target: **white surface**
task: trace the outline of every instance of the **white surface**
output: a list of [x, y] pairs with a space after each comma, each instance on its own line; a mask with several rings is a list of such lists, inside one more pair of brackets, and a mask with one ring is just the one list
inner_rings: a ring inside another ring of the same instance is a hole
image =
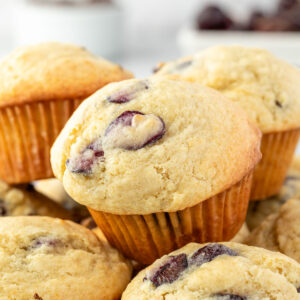
[[57, 41], [71, 43], [84, 46], [97, 55], [112, 58], [122, 52], [121, 47], [123, 13], [117, 6], [106, 4], [98, 4], [82, 6], [74, 6], [68, 7], [60, 5], [33, 4], [21, 2], [13, 11], [14, 42], [15, 46], [23, 45], [34, 44], [46, 41]]
[[270, 33], [242, 31], [222, 31], [198, 30], [191, 25], [187, 25], [181, 29], [178, 35], [178, 42], [183, 54], [190, 54], [209, 47], [220, 44], [228, 45], [237, 44], [245, 46], [258, 47], [264, 48], [274, 53], [275, 55], [293, 63], [300, 65], [300, 32], [280, 33]]

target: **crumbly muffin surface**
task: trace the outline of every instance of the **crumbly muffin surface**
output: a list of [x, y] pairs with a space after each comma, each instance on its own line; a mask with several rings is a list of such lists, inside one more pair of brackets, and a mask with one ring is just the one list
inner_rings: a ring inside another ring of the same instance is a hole
[[131, 267], [123, 257], [106, 243], [102, 243], [93, 232], [72, 222], [44, 217], [9, 217], [0, 219], [0, 291], [1, 299], [18, 300], [40, 299], [47, 300], [80, 300], [84, 299], [97, 300], [113, 300], [118, 299], [130, 280], [131, 274]]
[[245, 242], [250, 245], [261, 247], [275, 251], [279, 251], [286, 255], [291, 257], [299, 262], [300, 262], [300, 222], [299, 218], [300, 212], [300, 199], [291, 199], [284, 204], [277, 213], [272, 214], [261, 223], [250, 235]]
[[283, 185], [280, 190], [278, 194], [270, 198], [264, 200], [258, 201], [254, 201], [250, 202], [248, 211], [247, 216], [247, 224], [250, 230], [252, 230], [258, 226], [270, 215], [278, 212], [283, 204], [288, 200], [293, 198], [300, 199], [300, 155], [296, 155], [293, 160]]
[[110, 82], [131, 78], [132, 74], [119, 66], [103, 59], [93, 55], [82, 47], [66, 44], [51, 42], [31, 46], [27, 46], [18, 48], [7, 57], [0, 61], [0, 107], [4, 106], [37, 101], [52, 100], [81, 99], [90, 95], [98, 89]]
[[300, 265], [295, 261], [282, 254], [273, 252], [267, 250], [231, 242], [227, 243], [217, 243], [204, 245], [192, 243], [160, 259], [138, 274], [127, 287], [121, 300], [145, 300], [150, 299], [163, 300], [227, 300], [232, 299], [236, 300], [287, 299], [300, 299], [300, 295], [296, 292], [300, 283]]
[[35, 215], [55, 217], [65, 219], [72, 219], [72, 214], [55, 202], [41, 194], [33, 190], [33, 187], [29, 185], [19, 186], [10, 186], [4, 182], [0, 180], [0, 217], [13, 216], [26, 216]]
[[85, 101], [73, 115], [52, 147], [51, 162], [56, 177], [63, 182], [64, 187], [73, 199], [96, 210], [122, 214], [144, 214], [162, 211], [174, 211], [195, 205], [223, 191], [239, 181], [251, 171], [260, 158], [259, 146], [260, 142], [260, 131], [248, 122], [246, 115], [239, 107], [224, 99], [221, 94], [197, 84], [155, 78], [143, 80], [130, 80], [111, 84], [102, 89]]
[[231, 100], [240, 104], [246, 111], [251, 121], [259, 127], [263, 133], [293, 129], [300, 127], [300, 89], [299, 85], [300, 77], [300, 71], [295, 67], [277, 58], [267, 51], [262, 49], [251, 48], [247, 48], [239, 46], [216, 46], [198, 53], [193, 56], [180, 59], [176, 61], [164, 64], [157, 73], [157, 76], [166, 76], [172, 79], [178, 79], [197, 82], [215, 89], [221, 92]]

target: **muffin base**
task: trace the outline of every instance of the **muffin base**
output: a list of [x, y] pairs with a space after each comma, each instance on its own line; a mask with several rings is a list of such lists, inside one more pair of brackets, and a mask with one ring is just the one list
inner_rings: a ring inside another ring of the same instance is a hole
[[103, 232], [110, 244], [118, 249], [126, 256], [135, 260], [144, 265], [150, 264], [158, 258], [191, 242], [197, 242], [201, 243], [208, 242], [227, 241], [234, 237], [241, 227], [245, 220], [250, 194], [252, 179], [252, 172], [235, 185], [213, 197], [202, 202], [195, 206], [176, 212], [162, 212], [145, 215], [117, 215], [98, 211], [88, 208], [96, 223]]
[[262, 155], [262, 159], [256, 167], [254, 173], [250, 200], [255, 201], [262, 200], [278, 193], [283, 183], [292, 160], [300, 135], [300, 129], [264, 134], [262, 138], [261, 149]]
[[75, 99], [73, 100], [58, 100], [38, 102], [5, 107], [0, 107], [0, 178], [10, 184], [16, 184], [30, 182], [34, 180], [54, 177], [50, 163], [50, 150], [56, 138], [72, 114], [83, 100], [81, 99]]

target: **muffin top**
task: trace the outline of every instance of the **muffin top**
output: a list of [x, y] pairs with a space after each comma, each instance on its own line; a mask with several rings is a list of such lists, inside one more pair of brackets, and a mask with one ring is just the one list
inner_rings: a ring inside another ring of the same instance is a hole
[[0, 219], [0, 267], [1, 271], [0, 282], [1, 299], [16, 299], [20, 300], [37, 299], [50, 300], [54, 299], [61, 300], [80, 300], [84, 299], [95, 300], [113, 300], [118, 299], [130, 280], [131, 268], [127, 261], [114, 249], [106, 243], [102, 243], [93, 232], [72, 222], [46, 217], [9, 217]]
[[249, 204], [249, 208], [247, 214], [247, 224], [252, 231], [255, 228], [268, 216], [279, 211], [281, 206], [288, 200], [293, 198], [300, 199], [300, 156], [296, 155], [293, 159], [292, 163], [289, 169], [283, 185], [280, 190], [278, 194], [269, 198], [265, 200], [259, 201], [251, 201]]
[[193, 56], [180, 59], [163, 65], [157, 73], [158, 77], [162, 75], [172, 79], [179, 79], [196, 82], [200, 83], [220, 91], [230, 99], [240, 104], [246, 111], [251, 121], [257, 125], [263, 133], [278, 131], [283, 131], [300, 127], [300, 71], [295, 67], [277, 58], [266, 50], [236, 46], [217, 46], [198, 53]]
[[296, 199], [291, 199], [284, 204], [280, 209], [279, 212], [273, 214], [268, 217], [251, 233], [246, 242], [251, 245], [262, 247], [275, 251], [279, 251], [287, 255], [300, 262], [300, 222], [299, 218], [300, 212], [300, 200]]
[[52, 167], [56, 176], [62, 181], [65, 188], [73, 199], [94, 209], [117, 214], [145, 214], [163, 211], [175, 211], [195, 205], [223, 191], [239, 181], [252, 170], [260, 157], [259, 147], [260, 141], [260, 131], [249, 123], [246, 116], [239, 107], [223, 98], [220, 93], [193, 83], [152, 78], [144, 80], [133, 79], [111, 84], [100, 90], [84, 102], [73, 115], [54, 144], [51, 157]]
[[236, 243], [214, 243], [204, 245], [193, 243], [159, 259], [136, 276], [128, 286], [122, 296], [122, 300], [157, 300], [161, 299], [170, 300], [192, 300], [196, 299], [207, 300], [235, 300], [288, 299], [292, 300], [300, 299], [300, 295], [296, 292], [300, 285], [300, 265], [295, 261], [279, 253], [272, 252], [261, 248], [251, 247]]
[[33, 188], [31, 185], [17, 186], [9, 186], [4, 182], [0, 180], [0, 217], [15, 216], [28, 216], [33, 215], [48, 216], [60, 218], [65, 219], [73, 219], [72, 214], [66, 209], [60, 205], [43, 195], [33, 190]]
[[44, 43], [32, 46], [27, 46], [18, 48], [7, 57], [0, 61], [0, 107], [5, 106], [36, 101], [79, 99], [84, 99], [103, 86], [112, 81], [118, 81], [132, 77], [131, 73], [124, 70], [119, 66], [103, 59], [95, 56], [83, 48], [74, 45], [52, 42], [50, 43]]

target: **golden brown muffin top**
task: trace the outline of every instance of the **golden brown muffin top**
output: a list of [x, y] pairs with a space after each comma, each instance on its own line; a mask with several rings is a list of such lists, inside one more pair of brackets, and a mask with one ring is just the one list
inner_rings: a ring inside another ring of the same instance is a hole
[[134, 77], [131, 73], [122, 69], [122, 67], [106, 60], [95, 56], [82, 47], [54, 42], [49, 43], [42, 43], [37, 45], [21, 47], [14, 51], [0, 62], [0, 107], [22, 103], [51, 100], [80, 99], [86, 98], [94, 92], [108, 83]]

